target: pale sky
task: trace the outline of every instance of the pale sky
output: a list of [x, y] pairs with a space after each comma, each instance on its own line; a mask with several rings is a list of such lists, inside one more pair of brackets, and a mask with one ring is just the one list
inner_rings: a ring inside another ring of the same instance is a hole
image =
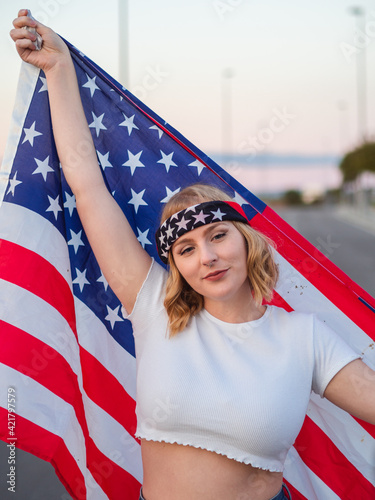
[[[127, 87], [198, 147], [208, 154], [230, 149], [232, 153], [249, 152], [254, 145], [260, 151], [274, 153], [337, 154], [356, 145], [358, 139], [355, 52], [367, 54], [367, 83], [368, 133], [375, 137], [375, 1], [366, 0], [354, 5], [350, 0], [282, 0], [128, 0], [129, 10], [128, 21], [122, 24], [129, 37], [129, 74]], [[3, 2], [0, 19], [0, 54], [2, 65], [0, 104], [1, 115], [0, 132], [0, 158], [3, 152], [14, 99], [20, 63], [8, 33], [19, 8], [30, 8], [34, 16], [57, 31], [114, 77], [119, 78], [118, 49], [118, 2], [113, 0], [30, 0], [27, 4], [16, 2]], [[348, 9], [355, 5], [363, 7], [366, 12], [366, 39], [355, 37], [356, 19]], [[223, 115], [222, 90], [232, 94], [231, 106]], [[229, 68], [233, 77], [224, 79], [223, 72]], [[231, 134], [223, 140], [223, 131]]]

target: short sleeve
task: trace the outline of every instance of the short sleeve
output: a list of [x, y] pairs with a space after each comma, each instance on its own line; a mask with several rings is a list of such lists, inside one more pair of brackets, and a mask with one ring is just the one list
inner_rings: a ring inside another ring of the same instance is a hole
[[123, 305], [122, 310], [123, 318], [130, 320], [134, 330], [146, 328], [150, 328], [152, 322], [164, 309], [165, 286], [168, 272], [153, 259], [148, 273], [137, 295], [136, 301], [132, 311], [129, 315]]
[[352, 361], [362, 357], [357, 353], [335, 332], [327, 325], [314, 317], [313, 343], [314, 341], [314, 367], [312, 385], [312, 390], [316, 393], [323, 397], [324, 392], [328, 384], [337, 373], [345, 366]]

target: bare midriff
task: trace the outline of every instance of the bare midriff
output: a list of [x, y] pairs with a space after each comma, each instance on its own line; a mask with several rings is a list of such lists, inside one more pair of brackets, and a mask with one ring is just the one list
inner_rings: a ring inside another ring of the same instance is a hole
[[282, 472], [273, 472], [253, 467], [213, 452], [189, 446], [142, 440], [142, 455], [144, 472], [143, 493], [146, 500], [268, 500], [277, 494], [282, 486]]

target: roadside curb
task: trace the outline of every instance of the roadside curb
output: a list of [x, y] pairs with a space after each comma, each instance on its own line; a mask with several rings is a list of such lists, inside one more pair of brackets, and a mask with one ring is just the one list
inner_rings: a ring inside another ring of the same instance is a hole
[[371, 207], [363, 208], [362, 209], [351, 206], [346, 206], [340, 205], [333, 211], [333, 215], [337, 218], [354, 226], [359, 227], [375, 235], [375, 209]]

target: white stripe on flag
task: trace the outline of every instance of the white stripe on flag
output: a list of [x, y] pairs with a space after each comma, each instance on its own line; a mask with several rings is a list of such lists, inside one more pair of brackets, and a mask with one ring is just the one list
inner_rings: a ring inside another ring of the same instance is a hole
[[[77, 340], [69, 325], [62, 315], [52, 306], [37, 296], [27, 290], [7, 281], [0, 279], [0, 284], [2, 292], [2, 297], [7, 301], [1, 319], [48, 345], [64, 357], [74, 372], [80, 377], [81, 370]], [[15, 311], [15, 304], [22, 304], [22, 308], [18, 307]], [[43, 314], [39, 313], [43, 310]]]
[[11, 171], [15, 154], [21, 137], [25, 117], [33, 96], [35, 86], [39, 76], [40, 70], [32, 65], [22, 62], [21, 68], [11, 122], [6, 146], [2, 163], [0, 170], [0, 208], [4, 196], [8, 181], [8, 176]]
[[[143, 475], [140, 445], [119, 423], [97, 405], [83, 392], [83, 398], [85, 407], [87, 422], [90, 434], [99, 450], [105, 455], [119, 466], [132, 475], [142, 484]], [[106, 428], [106, 434], [102, 431]]]
[[124, 388], [129, 395], [134, 399], [136, 395], [136, 362], [135, 358], [116, 342], [108, 332], [106, 327], [88, 307], [74, 296], [76, 313], [77, 329], [80, 345], [91, 354], [110, 372], [114, 375]]
[[366, 359], [375, 366], [375, 351], [367, 348], [373, 341], [368, 335], [353, 322], [337, 307], [287, 261], [281, 255], [276, 252], [276, 259], [279, 265], [280, 276], [277, 288], [276, 290], [293, 309], [304, 312], [316, 314], [318, 318], [326, 322], [333, 329], [353, 348], [360, 353], [365, 352]]
[[309, 500], [341, 500], [318, 476], [316, 476], [304, 463], [293, 446], [288, 453], [285, 465], [284, 477], [295, 488]]
[[[78, 421], [73, 407], [55, 394], [44, 387], [33, 379], [1, 363], [0, 364], [0, 378], [2, 385], [6, 382], [16, 388], [16, 413], [21, 416], [52, 433], [62, 438], [68, 450], [74, 458], [84, 477], [88, 474], [84, 464], [86, 464], [85, 447], [85, 439], [80, 425]], [[1, 390], [0, 403], [2, 407], [7, 408], [6, 398], [7, 390]], [[56, 417], [64, 414], [64, 419]]]
[[373, 452], [375, 448], [375, 439], [350, 415], [346, 412], [335, 406], [326, 399], [322, 399], [316, 394], [312, 393], [307, 413], [310, 418], [316, 423], [346, 457], [359, 471], [365, 478], [375, 486], [375, 456]]
[[13, 203], [3, 202], [0, 212], [0, 238], [4, 239], [21, 246], [38, 254], [53, 265], [67, 282], [71, 288], [71, 279], [69, 255], [66, 241], [59, 231], [46, 219], [35, 212]]

